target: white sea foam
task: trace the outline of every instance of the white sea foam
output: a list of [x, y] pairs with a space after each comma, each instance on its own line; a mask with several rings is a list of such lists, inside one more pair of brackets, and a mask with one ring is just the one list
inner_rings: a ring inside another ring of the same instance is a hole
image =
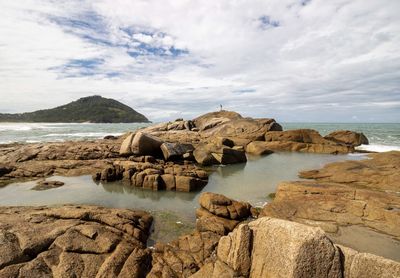
[[356, 148], [358, 150], [362, 150], [374, 152], [379, 152], [396, 151], [400, 151], [400, 146], [381, 145], [378, 144], [372, 144], [368, 145], [362, 145]]
[[52, 133], [44, 135], [42, 136], [45, 137], [90, 137], [101, 138], [108, 135], [119, 136], [123, 134], [124, 133], [115, 133], [97, 132], [79, 132], [77, 133]]

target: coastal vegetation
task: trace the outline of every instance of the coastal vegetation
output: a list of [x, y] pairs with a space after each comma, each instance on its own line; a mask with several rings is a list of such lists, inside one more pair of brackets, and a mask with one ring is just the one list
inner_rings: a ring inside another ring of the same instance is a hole
[[130, 107], [119, 102], [113, 99], [104, 98], [95, 94], [94, 96], [84, 97], [70, 103], [55, 108], [40, 110], [32, 112], [12, 114], [4, 114], [0, 113], [0, 122], [46, 122], [79, 123], [83, 122], [100, 123], [125, 123], [150, 122], [147, 118]]

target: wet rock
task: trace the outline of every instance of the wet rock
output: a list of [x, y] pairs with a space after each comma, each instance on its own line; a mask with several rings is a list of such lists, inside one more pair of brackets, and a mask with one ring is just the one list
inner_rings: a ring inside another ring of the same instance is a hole
[[116, 136], [110, 135], [105, 136], [103, 139], [106, 140], [118, 140], [118, 137]]
[[206, 185], [205, 181], [201, 179], [188, 176], [175, 176], [175, 190], [178, 191], [189, 192], [199, 190]]
[[60, 187], [64, 185], [64, 182], [58, 181], [49, 181], [44, 180], [37, 182], [37, 185], [32, 188], [31, 189], [31, 190], [40, 191], [56, 188]]
[[363, 144], [369, 145], [369, 142], [366, 136], [362, 133], [355, 132], [347, 130], [341, 130], [339, 131], [335, 131], [325, 136], [324, 138], [333, 141], [344, 144], [355, 146], [359, 146]]

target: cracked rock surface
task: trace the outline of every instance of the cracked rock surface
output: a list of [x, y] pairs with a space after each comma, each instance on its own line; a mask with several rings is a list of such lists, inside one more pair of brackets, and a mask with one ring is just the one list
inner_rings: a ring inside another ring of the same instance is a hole
[[149, 270], [151, 263], [151, 252], [145, 245], [153, 218], [147, 212], [122, 209], [113, 209], [91, 206], [76, 206], [69, 205], [60, 207], [0, 207], [0, 277], [144, 277]]

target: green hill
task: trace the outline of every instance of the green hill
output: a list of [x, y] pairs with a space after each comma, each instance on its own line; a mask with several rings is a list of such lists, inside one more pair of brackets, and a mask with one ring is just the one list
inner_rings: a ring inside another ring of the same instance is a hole
[[150, 122], [147, 118], [130, 107], [115, 100], [101, 97], [96, 95], [82, 98], [68, 104], [51, 109], [41, 110], [33, 112], [13, 114], [0, 114], [0, 122], [81, 122], [106, 123], [122, 123], [145, 122]]

